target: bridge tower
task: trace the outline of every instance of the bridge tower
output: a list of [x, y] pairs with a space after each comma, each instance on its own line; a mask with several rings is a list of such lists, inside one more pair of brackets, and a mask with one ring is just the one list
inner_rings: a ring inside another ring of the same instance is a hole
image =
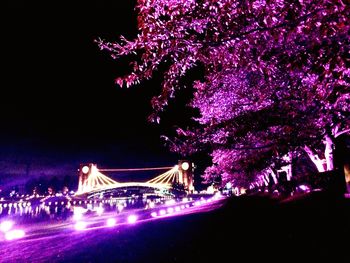
[[84, 185], [86, 185], [86, 181], [90, 175], [92, 171], [92, 167], [95, 166], [96, 166], [96, 164], [90, 163], [88, 164], [80, 164], [79, 170], [79, 174], [78, 191], [76, 192], [81, 193], [84, 191]]
[[194, 164], [187, 160], [179, 160], [178, 163], [178, 177], [177, 179], [178, 183], [183, 184], [185, 188], [185, 190], [191, 193], [194, 191], [194, 184], [193, 186], [194, 181], [193, 176]]

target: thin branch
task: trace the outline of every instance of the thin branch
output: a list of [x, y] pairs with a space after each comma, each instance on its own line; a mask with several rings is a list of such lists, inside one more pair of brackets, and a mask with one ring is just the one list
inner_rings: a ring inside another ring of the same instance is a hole
[[337, 132], [334, 136], [334, 138], [336, 138], [341, 135], [345, 133], [349, 133], [350, 131], [350, 129], [347, 129], [340, 132]]

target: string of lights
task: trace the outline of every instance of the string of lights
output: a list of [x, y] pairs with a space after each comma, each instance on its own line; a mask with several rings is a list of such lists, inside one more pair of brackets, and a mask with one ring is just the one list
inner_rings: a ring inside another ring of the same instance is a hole
[[[130, 184], [135, 185], [139, 185], [151, 187], [162, 188], [169, 188], [171, 183], [175, 181], [177, 177], [179, 172], [177, 164], [173, 167], [166, 167], [144, 168], [118, 169], [99, 169], [92, 164], [90, 172], [88, 167], [84, 172], [88, 173], [88, 177], [86, 179], [82, 184], [81, 190], [77, 191], [81, 194], [93, 191], [129, 186]], [[120, 183], [116, 181], [101, 173], [101, 171], [135, 171], [158, 170], [162, 169], [171, 169], [165, 172], [146, 182]]]

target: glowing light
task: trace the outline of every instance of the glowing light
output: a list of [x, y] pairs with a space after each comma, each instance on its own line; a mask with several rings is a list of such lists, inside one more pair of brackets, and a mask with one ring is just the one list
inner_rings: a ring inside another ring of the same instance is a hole
[[195, 201], [193, 205], [195, 206], [199, 206], [201, 203], [201, 201], [196, 201], [196, 203]]
[[185, 209], [185, 205], [181, 205], [181, 209]]
[[167, 209], [168, 214], [169, 213], [173, 213], [174, 212], [174, 208], [171, 207]]
[[164, 203], [167, 205], [172, 205], [176, 203], [174, 199], [172, 199], [167, 201]]
[[101, 206], [96, 208], [96, 212], [100, 217], [104, 211], [103, 207]]
[[76, 222], [75, 226], [74, 226], [76, 230], [83, 230], [87, 227], [87, 223], [82, 221], [77, 221], [79, 222]]
[[186, 204], [185, 207], [188, 208], [191, 206], [188, 204]]
[[178, 173], [178, 166], [176, 165], [170, 170], [146, 182], [148, 183], [156, 185], [160, 185], [165, 186], [170, 184], [175, 181]]
[[5, 237], [5, 239], [10, 241], [11, 240], [22, 238], [25, 236], [25, 232], [22, 230], [20, 230], [16, 229], [18, 230], [13, 230], [6, 232]]
[[[78, 194], [90, 192], [94, 190], [115, 188], [130, 185], [138, 185], [154, 187], [161, 188], [170, 188], [171, 183], [175, 181], [179, 172], [177, 166], [171, 167], [144, 168], [130, 169], [98, 169], [96, 165], [92, 165], [88, 166], [81, 167], [83, 173], [89, 175], [87, 179], [79, 186]], [[171, 168], [170, 170], [150, 180], [145, 183], [119, 183], [101, 173], [101, 171], [125, 171], [154, 170], [167, 169]]]
[[215, 193], [214, 198], [215, 199], [217, 200], [218, 199], [222, 197], [222, 194], [220, 192], [216, 192], [218, 193]]
[[85, 211], [85, 209], [81, 207], [74, 207], [73, 215], [74, 213], [73, 218], [75, 220], [81, 220]]
[[118, 204], [117, 208], [120, 213], [124, 208], [124, 206], [120, 204]]
[[131, 215], [129, 216], [128, 216], [127, 220], [129, 224], [133, 224], [136, 223], [137, 219], [137, 216], [135, 215]]
[[162, 216], [166, 214], [166, 211], [162, 209], [162, 210], [159, 211], [159, 215], [161, 215]]
[[90, 170], [88, 166], [84, 166], [82, 169], [82, 172], [85, 174], [87, 174], [89, 171]]
[[116, 219], [114, 218], [111, 218], [107, 219], [106, 225], [109, 227], [112, 227], [116, 225]]
[[308, 192], [310, 191], [310, 188], [306, 185], [299, 185], [298, 188], [303, 191]]
[[156, 212], [152, 212], [151, 215], [152, 217], [156, 217], [157, 215], [157, 213]]
[[148, 204], [148, 208], [154, 208], [155, 207], [155, 203], [152, 201], [151, 200]]
[[188, 202], [188, 197], [187, 199], [186, 197], [182, 199], [182, 202]]
[[189, 169], [189, 163], [188, 162], [184, 162], [181, 164], [181, 168], [186, 171], [187, 170]]
[[176, 208], [175, 206], [175, 211], [178, 212], [182, 209], [178, 206]]
[[11, 221], [3, 221], [2, 223], [1, 221], [0, 227], [0, 231], [4, 232], [4, 233], [9, 231], [12, 227], [14, 223]]

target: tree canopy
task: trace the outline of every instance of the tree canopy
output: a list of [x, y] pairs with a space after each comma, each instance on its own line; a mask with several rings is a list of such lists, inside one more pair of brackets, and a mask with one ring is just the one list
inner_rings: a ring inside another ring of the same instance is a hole
[[128, 55], [132, 61], [130, 74], [115, 79], [118, 85], [128, 87], [150, 78], [159, 69], [163, 70], [162, 92], [151, 101], [154, 109], [151, 119], [159, 122], [159, 114], [182, 87], [181, 79], [194, 67], [203, 67], [202, 77], [193, 83], [194, 92], [189, 106], [199, 110], [200, 116], [195, 118], [197, 125], [178, 129], [176, 144], [173, 149], [187, 154], [202, 150], [212, 154], [213, 166], [207, 169], [207, 180], [218, 175], [240, 184], [255, 180], [257, 174], [272, 165], [282, 165], [286, 154], [306, 150], [310, 156], [317, 156], [322, 149], [322, 139], [326, 140], [326, 151], [330, 152], [332, 138], [349, 128], [350, 96], [350, 6], [348, 0], [321, 1], [301, 0], [278, 1], [250, 0], [245, 1], [223, 0], [137, 0], [139, 34], [132, 41], [122, 38], [117, 42], [99, 41], [100, 48], [106, 50], [116, 59]]

